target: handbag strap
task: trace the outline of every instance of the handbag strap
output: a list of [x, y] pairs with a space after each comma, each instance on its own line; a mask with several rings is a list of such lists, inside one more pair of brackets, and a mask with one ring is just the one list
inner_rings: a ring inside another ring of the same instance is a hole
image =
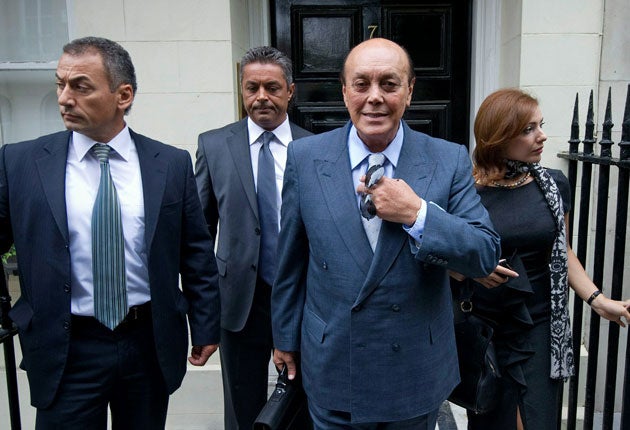
[[460, 283], [459, 284], [459, 306], [460, 310], [466, 314], [472, 312], [473, 308], [472, 298], [474, 289], [469, 279], [467, 279]]

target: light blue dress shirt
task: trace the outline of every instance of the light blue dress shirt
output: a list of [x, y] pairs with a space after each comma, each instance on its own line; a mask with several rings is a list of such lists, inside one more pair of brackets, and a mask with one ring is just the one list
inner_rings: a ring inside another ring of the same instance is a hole
[[[349, 157], [351, 166], [353, 183], [356, 189], [360, 183], [360, 177], [364, 174], [368, 167], [368, 158], [371, 153], [369, 149], [360, 138], [354, 124], [349, 131], [348, 141]], [[382, 153], [386, 157], [387, 161], [384, 166], [385, 172], [384, 176], [393, 178], [395, 174], [395, 170], [401, 152], [404, 136], [403, 127], [399, 126], [397, 133], [392, 141]], [[403, 225], [403, 229], [414, 239], [416, 250], [420, 245], [424, 229], [427, 211], [427, 207], [426, 202], [422, 198], [422, 205], [415, 223], [411, 226]], [[356, 193], [357, 205], [359, 205], [362, 197], [359, 193]]]

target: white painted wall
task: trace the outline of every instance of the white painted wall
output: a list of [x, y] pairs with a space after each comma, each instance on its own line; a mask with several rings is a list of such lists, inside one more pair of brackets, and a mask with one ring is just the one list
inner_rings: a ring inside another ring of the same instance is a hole
[[[621, 128], [624, 112], [624, 107], [630, 84], [630, 34], [627, 30], [627, 26], [630, 21], [630, 3], [626, 1], [612, 0], [604, 0], [603, 6], [602, 47], [599, 69], [598, 96], [595, 101], [598, 107], [596, 114], [598, 141], [600, 141], [609, 87], [611, 91], [612, 119], [614, 124], [612, 136], [614, 158], [619, 156], [619, 143], [621, 139]], [[610, 183], [616, 185], [610, 188], [606, 234], [607, 246], [604, 274], [608, 286], [612, 277], [615, 216], [617, 201], [617, 169], [612, 167]], [[627, 329], [621, 329], [616, 386], [620, 388], [623, 381], [626, 350]], [[596, 409], [602, 410], [606, 374], [604, 365], [599, 365], [596, 391]], [[623, 276], [624, 283], [623, 297], [630, 298], [630, 249], [626, 248]], [[609, 323], [602, 321], [600, 325], [600, 347], [599, 360], [603, 362], [607, 354], [605, 347], [608, 334]], [[617, 391], [615, 397], [615, 411], [621, 411], [622, 392]], [[625, 243], [630, 244], [630, 225], [627, 230]], [[629, 202], [625, 201], [618, 204], [627, 206]], [[593, 226], [591, 238], [596, 234]], [[594, 178], [599, 169], [594, 169]], [[599, 147], [594, 151], [599, 154]]]
[[543, 159], [545, 165], [557, 168], [566, 168], [566, 161], [557, 158], [555, 153], [569, 149], [567, 143], [571, 120], [572, 108], [576, 92], [580, 93], [580, 100], [586, 103], [589, 91], [598, 89], [601, 38], [603, 15], [603, 2], [588, 0], [561, 0], [550, 2], [543, 0], [528, 0], [523, 2], [522, 17], [522, 41], [520, 59], [521, 63], [519, 85], [535, 94], [539, 99], [546, 123], [545, 128], [548, 138]]
[[[105, 3], [98, 0], [70, 0], [69, 5], [72, 9], [71, 39], [88, 35], [96, 35], [106, 37], [121, 43], [129, 52], [136, 68], [138, 84], [138, 93], [127, 122], [135, 131], [188, 150], [194, 155], [198, 134], [205, 130], [218, 127], [233, 121], [236, 116], [234, 74], [232, 49], [231, 4], [229, 0], [198, 1], [192, 0], [180, 0], [176, 2], [165, 0], [117, 0]], [[240, 28], [246, 30], [248, 26], [246, 22], [239, 22]]]

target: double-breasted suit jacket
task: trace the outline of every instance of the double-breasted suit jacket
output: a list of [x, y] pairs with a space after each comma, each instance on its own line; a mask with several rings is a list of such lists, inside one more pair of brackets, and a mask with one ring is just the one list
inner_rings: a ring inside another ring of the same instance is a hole
[[[199, 137], [196, 166], [196, 175], [202, 207], [211, 234], [217, 242], [216, 255], [218, 269], [221, 300], [221, 326], [228, 331], [240, 331], [246, 323], [252, 305], [256, 284], [261, 234], [255, 185], [251, 161], [247, 124], [247, 118], [222, 128], [202, 133]], [[293, 139], [309, 136], [311, 133], [291, 123], [290, 126]]]
[[[68, 354], [71, 326], [71, 261], [65, 200], [65, 180], [66, 162], [71, 131], [64, 131], [26, 142], [2, 146], [0, 150], [0, 251], [4, 252], [15, 242], [18, 258], [21, 295], [9, 315], [18, 327], [23, 354], [22, 366], [28, 373], [32, 403], [35, 407], [45, 408], [52, 402], [63, 373]], [[209, 236], [200, 207], [190, 156], [187, 152], [164, 144], [130, 131], [138, 153], [144, 197], [145, 237], [155, 346], [161, 371], [170, 394], [179, 387], [185, 373], [188, 344], [187, 315], [193, 343], [198, 346], [219, 343], [219, 308], [216, 266]], [[179, 285], [180, 273], [182, 290]]]
[[300, 351], [303, 380], [309, 400], [326, 409], [350, 411], [353, 422], [399, 421], [416, 417], [437, 409], [459, 381], [453, 326], [452, 303], [447, 268], [474, 277], [485, 276], [493, 270], [498, 260], [499, 240], [474, 188], [469, 157], [464, 147], [413, 131], [403, 121], [404, 139], [394, 177], [403, 179], [428, 204], [424, 232], [419, 249], [400, 224], [383, 221], [376, 249], [373, 254], [362, 224], [348, 154], [348, 135], [351, 125], [291, 143], [289, 147], [283, 194], [278, 276], [272, 292], [272, 322], [275, 347], [283, 351]]

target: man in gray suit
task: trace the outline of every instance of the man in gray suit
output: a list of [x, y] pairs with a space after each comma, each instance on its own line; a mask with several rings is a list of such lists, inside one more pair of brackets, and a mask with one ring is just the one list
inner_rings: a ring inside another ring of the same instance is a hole
[[293, 142], [288, 149], [283, 195], [278, 272], [272, 295], [272, 321], [275, 350], [274, 361], [277, 367], [287, 365], [291, 379], [299, 364], [315, 429], [434, 429], [439, 407], [459, 381], [447, 269], [475, 277], [492, 272], [499, 258], [499, 240], [475, 190], [469, 157], [464, 147], [411, 130], [401, 118], [411, 99], [414, 82], [413, 67], [407, 53], [399, 45], [384, 39], [372, 39], [359, 44], [348, 54], [341, 74], [343, 96], [352, 120], [345, 127]]
[[[209, 229], [217, 245], [217, 257], [221, 303], [221, 357], [225, 410], [225, 429], [251, 429], [257, 415], [266, 402], [268, 385], [268, 369], [272, 346], [270, 311], [271, 286], [275, 277], [277, 236], [278, 232], [280, 200], [287, 145], [294, 139], [312, 134], [288, 121], [287, 108], [294, 91], [291, 62], [284, 54], [272, 47], [257, 47], [249, 50], [241, 60], [241, 87], [247, 118], [219, 129], [208, 131], [199, 136], [196, 166], [196, 178], [203, 209]], [[271, 171], [262, 171], [267, 160]]]

